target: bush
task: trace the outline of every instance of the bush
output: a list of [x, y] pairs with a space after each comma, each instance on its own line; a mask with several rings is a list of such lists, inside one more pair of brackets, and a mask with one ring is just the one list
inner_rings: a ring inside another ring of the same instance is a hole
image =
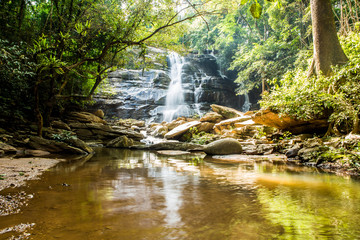
[[306, 70], [302, 69], [287, 72], [280, 81], [280, 84], [275, 84], [271, 93], [265, 93], [260, 103], [263, 108], [267, 108], [277, 112], [287, 114], [295, 118], [303, 120], [318, 119], [328, 119], [333, 128], [343, 133], [355, 132], [359, 132], [360, 92], [360, 33], [351, 33], [346, 37], [342, 37], [341, 40], [342, 45], [349, 58], [349, 63], [341, 67], [337, 67], [333, 69], [333, 73], [330, 77], [319, 76], [308, 78]]
[[32, 78], [35, 74], [33, 70], [35, 65], [27, 56], [26, 47], [23, 43], [17, 44], [11, 44], [7, 41], [0, 39], [0, 103], [0, 117], [13, 120], [18, 119], [22, 120], [25, 114], [31, 113], [32, 106], [32, 102], [31, 93], [32, 95], [31, 82]]

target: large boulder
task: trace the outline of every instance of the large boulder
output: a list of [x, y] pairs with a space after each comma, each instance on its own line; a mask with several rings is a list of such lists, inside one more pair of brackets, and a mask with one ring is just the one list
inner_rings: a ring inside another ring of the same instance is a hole
[[135, 140], [140, 140], [144, 138], [143, 134], [133, 130], [125, 127], [115, 126], [111, 126], [99, 123], [69, 123], [70, 126], [80, 139], [85, 140], [95, 140], [93, 139], [101, 140], [106, 143], [120, 136], [124, 135]]
[[68, 120], [71, 121], [79, 122], [84, 123], [101, 123], [106, 124], [106, 121], [99, 117], [91, 113], [87, 112], [70, 112], [67, 117]]
[[119, 148], [127, 148], [134, 145], [134, 141], [133, 140], [128, 138], [125, 136], [121, 136], [114, 139], [107, 143], [106, 147]]
[[274, 127], [278, 129], [291, 132], [293, 134], [306, 133], [321, 132], [325, 132], [327, 129], [329, 124], [326, 119], [304, 121], [295, 119], [290, 117], [286, 115], [280, 115], [270, 110], [261, 110], [254, 115], [253, 115], [252, 119], [255, 123], [260, 124], [271, 127]]
[[57, 129], [61, 129], [69, 131], [71, 131], [71, 129], [68, 124], [65, 123], [59, 120], [55, 120], [50, 123], [51, 127]]
[[215, 123], [209, 122], [201, 122], [201, 123], [197, 128], [199, 133], [200, 132], [204, 132], [209, 133], [213, 131], [213, 126], [214, 128]]
[[224, 118], [223, 116], [218, 113], [214, 112], [210, 112], [206, 113], [202, 118], [201, 116], [200, 122], [206, 122], [217, 123], [223, 120]]
[[242, 151], [242, 147], [240, 143], [236, 140], [231, 138], [227, 138], [225, 139], [221, 139], [213, 142], [205, 146], [203, 150], [206, 153], [210, 155], [221, 155], [236, 154], [240, 154]]
[[243, 122], [250, 120], [251, 120], [251, 116], [241, 116], [239, 117], [233, 118], [222, 121], [216, 124], [215, 124], [214, 128], [220, 130], [232, 128], [236, 127], [235, 124]]
[[201, 122], [197, 121], [191, 121], [193, 122], [188, 122], [179, 126], [175, 128], [169, 132], [165, 134], [165, 138], [168, 139], [175, 139], [179, 138], [190, 129], [190, 128], [195, 127], [201, 124]]
[[47, 151], [53, 153], [63, 153], [76, 154], [80, 154], [85, 155], [89, 153], [84, 150], [79, 148], [80, 147], [71, 146], [68, 144], [64, 142], [59, 142], [42, 138], [35, 136], [31, 136], [30, 139], [29, 144], [31, 148]]
[[241, 112], [232, 108], [218, 105], [214, 104], [213, 104], [211, 105], [210, 105], [213, 111], [221, 115], [226, 119], [234, 118], [243, 116], [245, 114]]
[[1, 142], [0, 143], [0, 150], [4, 153], [14, 153], [18, 150], [16, 148], [8, 144]]

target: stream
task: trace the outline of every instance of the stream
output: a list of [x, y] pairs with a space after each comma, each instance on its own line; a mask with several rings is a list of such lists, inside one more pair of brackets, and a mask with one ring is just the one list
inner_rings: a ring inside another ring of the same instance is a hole
[[[25, 239], [127, 239], [202, 239], [206, 240], [217, 239], [358, 239], [360, 235], [360, 180], [320, 172], [316, 169], [296, 166], [289, 166], [280, 161], [245, 160], [235, 163], [208, 157], [198, 154], [178, 156], [167, 156], [148, 151], [113, 149], [97, 149], [96, 155], [87, 161], [78, 161], [62, 163], [42, 175], [41, 179], [28, 182], [26, 187], [5, 190], [4, 194], [23, 191], [34, 196], [21, 209], [20, 213], [0, 217], [0, 239], [12, 239], [11, 236], [21, 236]], [[26, 229], [21, 232], [16, 231], [17, 227]]]

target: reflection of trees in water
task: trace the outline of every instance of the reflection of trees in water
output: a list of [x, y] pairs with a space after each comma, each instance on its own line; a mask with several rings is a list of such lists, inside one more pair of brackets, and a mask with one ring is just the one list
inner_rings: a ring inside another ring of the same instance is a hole
[[299, 239], [306, 239], [310, 236], [315, 239], [325, 237], [333, 239], [355, 239], [359, 236], [360, 232], [358, 225], [360, 218], [360, 210], [358, 204], [360, 199], [359, 184], [351, 184], [351, 181], [336, 176], [328, 175], [301, 176], [293, 178], [288, 176], [277, 177], [278, 181], [271, 179], [268, 181], [259, 181], [265, 187], [259, 187], [257, 190], [259, 202], [263, 205], [263, 212], [271, 222], [277, 225], [283, 226], [285, 231], [282, 237], [287, 238], [295, 236]]

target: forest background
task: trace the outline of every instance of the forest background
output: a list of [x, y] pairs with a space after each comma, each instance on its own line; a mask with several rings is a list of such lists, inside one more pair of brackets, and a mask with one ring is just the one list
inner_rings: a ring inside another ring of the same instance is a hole
[[[181, 51], [196, 50], [200, 52], [211, 49], [216, 52], [223, 72], [228, 75], [236, 76], [239, 95], [253, 91], [262, 92], [261, 106], [302, 120], [317, 119], [328, 119], [330, 124], [328, 134], [355, 133], [359, 132], [360, 90], [360, 46], [359, 25], [360, 3], [356, 0], [315, 0], [265, 1], [259, 0], [223, 1], [197, 1], [147, 0], [143, 1], [137, 0], [2, 0], [0, 6], [0, 127], [15, 124], [24, 124], [28, 121], [38, 121], [38, 135], [42, 134], [42, 126], [48, 124], [51, 116], [60, 115], [74, 105], [81, 106], [88, 101], [109, 72], [119, 68], [138, 68], [151, 67], [146, 61], [147, 46], [157, 47]], [[327, 72], [313, 71], [316, 46], [313, 36], [314, 24], [314, 5], [316, 1], [333, 7], [325, 14], [335, 25], [346, 60]]]

